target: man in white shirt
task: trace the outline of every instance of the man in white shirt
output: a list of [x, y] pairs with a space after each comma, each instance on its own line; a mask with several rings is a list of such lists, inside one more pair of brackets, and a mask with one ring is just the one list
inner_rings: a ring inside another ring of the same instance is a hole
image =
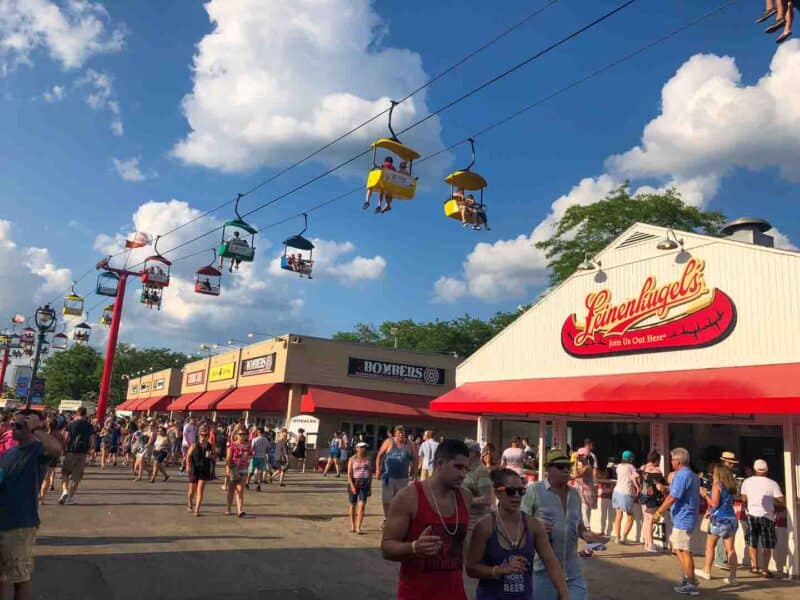
[[753, 468], [756, 474], [743, 482], [741, 489], [742, 502], [746, 506], [748, 527], [746, 541], [751, 561], [751, 569], [758, 569], [758, 546], [760, 540], [762, 547], [762, 567], [761, 572], [763, 576], [770, 577], [769, 566], [772, 552], [776, 544], [775, 515], [775, 506], [785, 506], [785, 500], [777, 482], [767, 477], [768, 467], [766, 461], [759, 459], [754, 462]]
[[439, 444], [433, 437], [433, 430], [426, 430], [423, 437], [423, 441], [420, 445], [419, 452], [419, 456], [420, 480], [423, 481], [429, 478], [433, 474], [434, 460], [434, 456]]

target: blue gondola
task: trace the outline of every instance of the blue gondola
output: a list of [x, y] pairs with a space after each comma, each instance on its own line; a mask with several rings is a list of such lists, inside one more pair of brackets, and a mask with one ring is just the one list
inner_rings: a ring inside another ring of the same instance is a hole
[[[303, 236], [308, 227], [308, 217], [306, 213], [303, 214], [305, 225], [302, 231], [298, 234], [283, 241], [284, 248], [284, 252], [281, 258], [281, 268], [299, 274], [301, 278], [305, 276], [311, 279], [313, 267], [313, 254], [314, 244]], [[309, 252], [304, 256], [303, 252]]]

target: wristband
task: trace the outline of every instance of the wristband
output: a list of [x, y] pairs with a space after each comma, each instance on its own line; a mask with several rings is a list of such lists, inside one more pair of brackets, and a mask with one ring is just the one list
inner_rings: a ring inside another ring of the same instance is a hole
[[412, 555], [416, 555], [416, 547], [417, 541], [415, 540], [411, 542], [411, 549]]

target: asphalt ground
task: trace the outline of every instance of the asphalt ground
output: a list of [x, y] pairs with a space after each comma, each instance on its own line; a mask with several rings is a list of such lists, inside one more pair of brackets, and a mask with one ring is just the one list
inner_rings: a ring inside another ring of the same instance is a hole
[[[266, 484], [262, 493], [246, 492], [246, 518], [224, 516], [225, 498], [218, 482], [208, 485], [203, 516], [196, 518], [186, 510], [186, 479], [172, 469], [169, 482], [133, 482], [123, 467], [102, 471], [89, 466], [75, 505], [57, 505], [58, 492], [51, 492], [41, 511], [42, 524], [38, 537], [33, 596], [38, 600], [224, 600], [255, 599], [318, 600], [332, 598], [383, 599], [395, 597], [398, 565], [383, 561], [378, 550], [382, 517], [378, 494], [367, 505], [366, 534], [359, 536], [349, 533], [345, 479], [289, 471], [284, 488]], [[681, 597], [671, 591], [678, 577], [677, 562], [672, 556], [645, 554], [641, 546], [611, 546], [608, 551], [583, 561], [592, 600], [639, 598], [654, 600]], [[739, 599], [800, 599], [800, 582], [761, 579], [742, 570], [737, 585], [727, 586], [722, 582], [725, 572], [714, 572], [718, 579], [701, 583], [702, 597]], [[469, 597], [474, 597], [474, 582], [468, 582]]]

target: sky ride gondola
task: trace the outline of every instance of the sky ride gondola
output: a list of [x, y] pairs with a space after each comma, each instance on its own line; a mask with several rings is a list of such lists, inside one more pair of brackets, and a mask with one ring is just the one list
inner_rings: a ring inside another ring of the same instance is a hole
[[95, 292], [97, 295], [116, 298], [119, 286], [119, 276], [113, 272], [103, 271], [98, 276]]
[[21, 331], [20, 340], [20, 346], [31, 346], [35, 343], [36, 331], [33, 327], [27, 326]]
[[77, 316], [79, 317], [83, 315], [84, 300], [81, 296], [77, 295], [74, 290], [74, 282], [70, 294], [65, 297], [62, 309], [62, 314], [65, 316]]
[[168, 287], [170, 282], [170, 268], [172, 263], [160, 254], [157, 249], [157, 246], [159, 238], [157, 237], [154, 244], [154, 249], [156, 254], [145, 259], [141, 276], [141, 281], [145, 288], [159, 288]]
[[88, 323], [84, 321], [74, 327], [73, 332], [73, 341], [83, 344], [88, 344], [91, 332], [91, 327]]
[[110, 326], [113, 320], [114, 309], [114, 305], [108, 305], [104, 307], [104, 308], [99, 321], [100, 325]]
[[68, 340], [68, 336], [62, 332], [55, 334], [52, 339], [51, 346], [53, 350], [64, 350], [67, 348]]
[[[412, 172], [413, 162], [421, 155], [411, 148], [402, 144], [393, 130], [391, 121], [394, 108], [398, 103], [392, 100], [389, 112], [388, 127], [391, 133], [391, 138], [381, 138], [373, 142], [373, 168], [369, 172], [366, 185], [367, 190], [367, 196], [362, 208], [367, 209], [372, 195], [376, 190], [380, 195], [380, 201], [375, 213], [386, 212], [391, 209], [391, 201], [396, 199], [403, 200], [413, 199], [416, 189], [417, 181]], [[396, 168], [393, 156], [387, 156], [380, 165], [377, 161], [378, 149], [386, 150], [399, 158], [401, 162]], [[381, 211], [384, 197], [386, 201], [386, 207]]]
[[160, 310], [163, 296], [163, 288], [154, 287], [152, 288], [143, 288], [140, 295], [140, 302], [145, 305], [150, 309], [156, 308], [154, 309]]
[[[475, 162], [475, 146], [473, 138], [469, 138], [472, 152], [472, 159], [468, 166], [463, 169], [455, 171], [447, 176], [444, 181], [451, 186], [451, 195], [444, 203], [444, 216], [463, 222], [464, 227], [471, 226], [475, 230], [479, 230], [483, 227], [489, 230], [486, 212], [486, 204], [484, 198], [484, 191], [488, 184], [482, 176], [470, 170]], [[475, 199], [474, 194], [468, 193], [473, 191], [479, 192], [479, 199]]]
[[214, 258], [210, 264], [200, 268], [196, 272], [194, 287], [195, 293], [213, 296], [219, 296], [221, 292], [221, 281], [222, 273], [214, 265], [217, 259], [216, 249], [214, 252]]
[[[223, 259], [230, 259], [229, 273], [239, 269], [240, 262], [252, 262], [255, 254], [255, 236], [258, 231], [244, 221], [238, 211], [238, 206], [242, 195], [238, 194], [234, 209], [237, 218], [224, 223], [222, 231], [221, 241], [218, 249], [219, 259], [219, 269], [223, 269]], [[242, 235], [242, 231], [250, 236], [250, 243]], [[232, 230], [231, 237], [226, 238], [226, 230]]]
[[[302, 231], [298, 234], [283, 241], [284, 251], [280, 265], [282, 269], [297, 273], [302, 277], [305, 276], [311, 279], [313, 267], [313, 254], [314, 244], [302, 235], [308, 229], [308, 217], [306, 213], [303, 213], [305, 225]], [[307, 256], [303, 256], [303, 252], [308, 252]], [[294, 250], [298, 250], [295, 254]]]

